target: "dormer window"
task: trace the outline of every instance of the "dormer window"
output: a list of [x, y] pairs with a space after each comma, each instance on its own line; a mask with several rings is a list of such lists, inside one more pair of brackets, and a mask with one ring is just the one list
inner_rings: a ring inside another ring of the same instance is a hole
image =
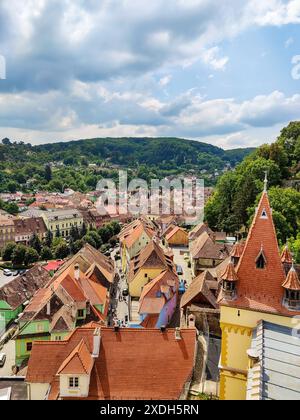
[[261, 219], [268, 219], [268, 215], [266, 209], [264, 208], [261, 215]]
[[264, 270], [266, 268], [267, 262], [265, 255], [263, 251], [263, 249], [261, 249], [261, 251], [256, 260], [256, 268], [262, 270]]

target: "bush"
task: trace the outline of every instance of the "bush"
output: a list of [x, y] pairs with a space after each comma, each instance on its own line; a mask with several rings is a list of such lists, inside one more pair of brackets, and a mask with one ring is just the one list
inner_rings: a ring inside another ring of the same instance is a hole
[[53, 254], [51, 250], [48, 246], [46, 246], [42, 248], [41, 253], [41, 259], [46, 261], [54, 259], [53, 258]]
[[7, 244], [2, 253], [2, 257], [4, 261], [10, 261], [12, 260], [12, 256], [14, 251], [16, 247], [16, 243], [12, 242], [11, 242]]

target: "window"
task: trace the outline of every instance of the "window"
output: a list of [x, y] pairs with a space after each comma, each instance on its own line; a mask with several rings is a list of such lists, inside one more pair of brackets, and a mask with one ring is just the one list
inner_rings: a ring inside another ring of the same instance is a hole
[[146, 278], [148, 278], [148, 274], [146, 272], [144, 276]]
[[44, 325], [42, 324], [37, 324], [37, 332], [44, 332]]
[[84, 310], [78, 310], [78, 318], [84, 318]]
[[265, 269], [265, 268], [267, 264], [267, 260], [264, 253], [263, 248], [264, 247], [262, 247], [260, 252], [256, 260], [256, 268], [261, 270]]
[[28, 342], [27, 344], [26, 342], [26, 350], [27, 352], [31, 352], [32, 348], [32, 342]]
[[69, 380], [69, 388], [79, 388], [79, 378], [77, 377], [70, 377]]
[[257, 269], [264, 269], [266, 264], [266, 262], [263, 256], [264, 255], [260, 255], [256, 263]]
[[61, 341], [62, 339], [62, 337], [60, 336], [56, 336], [55, 339], [55, 341]]

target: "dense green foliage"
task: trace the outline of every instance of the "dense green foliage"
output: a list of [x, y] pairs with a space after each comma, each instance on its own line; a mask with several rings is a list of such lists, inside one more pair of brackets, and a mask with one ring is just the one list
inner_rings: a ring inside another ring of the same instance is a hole
[[47, 190], [53, 192], [63, 192], [67, 187], [82, 192], [94, 190], [98, 182], [102, 177], [118, 179], [118, 168], [128, 169], [129, 178], [137, 177], [145, 179], [158, 178], [186, 173], [195, 173], [205, 178], [208, 184], [214, 184], [218, 176], [225, 168], [233, 167], [243, 159], [253, 149], [239, 149], [227, 151], [211, 145], [199, 142], [173, 138], [142, 139], [126, 138], [114, 139], [109, 138], [105, 139], [93, 139], [43, 145], [34, 147], [29, 144], [19, 143], [13, 143], [5, 138], [0, 147], [0, 192]]
[[206, 206], [206, 218], [210, 226], [216, 229], [234, 233], [240, 232], [242, 228], [249, 225], [253, 217], [254, 211], [263, 189], [264, 172], [268, 171], [270, 201], [273, 208], [273, 212], [279, 240], [282, 245], [288, 240], [297, 255], [297, 246], [299, 246], [298, 254], [300, 259], [300, 246], [299, 242], [300, 220], [300, 122], [293, 122], [283, 129], [277, 141], [271, 145], [264, 145], [250, 155], [246, 157], [242, 163], [238, 165], [234, 171], [225, 174], [219, 179], [215, 193]]
[[68, 241], [60, 236], [53, 237], [49, 231], [43, 243], [36, 235], [33, 236], [28, 247], [23, 245], [18, 245], [13, 242], [7, 244], [2, 251], [2, 257], [3, 261], [7, 262], [11, 261], [13, 265], [19, 267], [23, 265], [29, 266], [39, 261], [48, 261], [54, 258], [59, 259], [64, 259], [79, 252], [82, 247], [87, 243], [100, 250], [105, 253], [117, 243], [116, 236], [121, 232], [121, 227], [119, 223], [114, 221], [98, 229], [88, 229], [84, 226], [80, 231], [77, 227], [73, 227], [70, 233], [70, 237]]

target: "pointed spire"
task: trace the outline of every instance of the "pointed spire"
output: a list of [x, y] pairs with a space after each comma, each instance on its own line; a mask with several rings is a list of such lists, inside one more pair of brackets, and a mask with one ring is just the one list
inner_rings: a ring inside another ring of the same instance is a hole
[[268, 191], [268, 171], [265, 171], [265, 175], [264, 186], [264, 192], [267, 193]]
[[285, 282], [283, 283], [282, 287], [288, 290], [295, 291], [300, 291], [300, 284], [299, 277], [295, 268], [294, 262], [293, 260], [292, 266], [289, 272]]
[[288, 244], [287, 244], [284, 249], [281, 255], [281, 260], [283, 264], [293, 264], [293, 257], [291, 251], [290, 252], [289, 248]]
[[221, 280], [224, 281], [233, 282], [237, 282], [239, 279], [235, 269], [234, 265], [232, 261], [230, 261], [226, 269], [222, 275], [221, 276]]

